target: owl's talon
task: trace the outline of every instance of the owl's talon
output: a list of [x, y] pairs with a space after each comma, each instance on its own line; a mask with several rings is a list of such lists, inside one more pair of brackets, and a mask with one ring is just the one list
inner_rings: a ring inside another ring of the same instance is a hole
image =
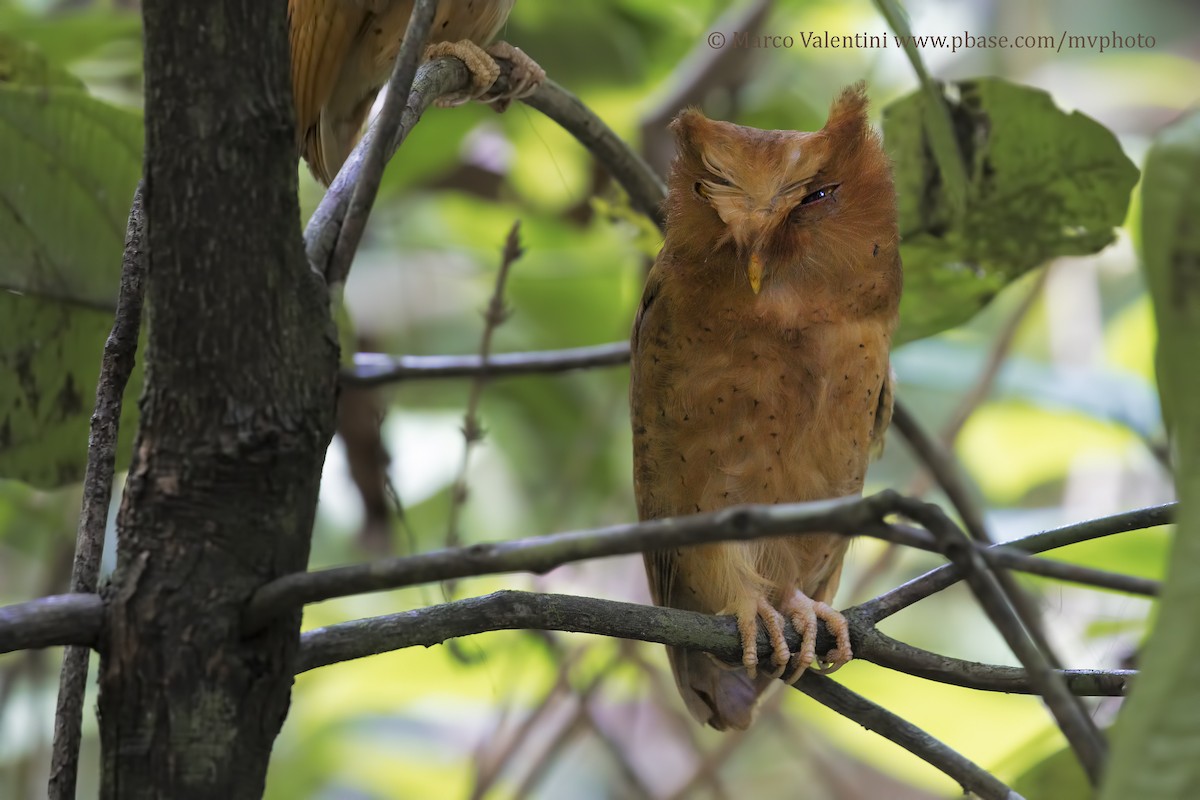
[[427, 46], [424, 55], [426, 61], [446, 57], [457, 58], [465, 64], [471, 77], [471, 86], [464, 92], [446, 95], [436, 100], [436, 105], [443, 108], [461, 105], [472, 99], [479, 97], [488, 91], [500, 75], [500, 68], [489, 54], [473, 42], [465, 40], [454, 42], [437, 42]]
[[[783, 605], [782, 609], [802, 638], [801, 649], [792, 660], [792, 671], [784, 680], [793, 685], [807, 669], [811, 668], [819, 674], [831, 674], [853, 658], [849, 637], [849, 628], [844, 616], [824, 602], [814, 600], [797, 590]], [[837, 646], [818, 661], [815, 652], [815, 641], [818, 630], [817, 619], [825, 621], [827, 627], [835, 637]]]
[[509, 61], [512, 65], [512, 70], [509, 76], [509, 90], [503, 93], [486, 93], [479, 98], [482, 102], [491, 104], [496, 111], [503, 112], [515, 100], [523, 99], [537, 90], [546, 79], [546, 73], [534, 60], [523, 51], [507, 42], [499, 41], [488, 47], [486, 51], [491, 57]]
[[738, 612], [736, 616], [743, 652], [742, 664], [751, 680], [757, 677], [759, 662], [757, 652], [758, 619], [762, 621], [773, 648], [771, 663], [775, 666], [768, 674], [774, 678], [779, 677], [788, 666], [791, 656], [784, 633], [784, 617], [761, 595], [754, 600], [754, 605], [744, 605]]

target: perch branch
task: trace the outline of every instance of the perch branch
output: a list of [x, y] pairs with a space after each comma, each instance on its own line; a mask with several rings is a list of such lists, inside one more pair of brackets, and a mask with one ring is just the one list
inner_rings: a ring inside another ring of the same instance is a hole
[[[577, 596], [505, 590], [481, 596], [393, 614], [346, 622], [304, 632], [296, 668], [297, 673], [346, 661], [415, 646], [430, 647], [458, 637], [501, 630], [552, 630], [585, 633], [704, 650], [730, 663], [740, 663], [743, 652], [735, 618], [632, 603]], [[1026, 672], [1019, 668], [970, 662], [940, 656], [894, 640], [875, 630], [869, 617], [859, 607], [845, 610], [856, 658], [934, 681], [995, 692], [1036, 694]], [[1060, 671], [1071, 690], [1086, 695], [1120, 696], [1135, 671]], [[817, 634], [817, 651], [834, 647], [835, 641], [822, 623]], [[773, 651], [767, 634], [760, 628], [758, 642], [760, 657], [768, 659]], [[799, 648], [800, 638], [790, 626], [784, 626], [790, 647]]]
[[[88, 456], [83, 487], [83, 502], [79, 521], [70, 588], [73, 593], [94, 593], [97, 588], [114, 477], [119, 428], [125, 389], [134, 368], [143, 306], [143, 280], [146, 268], [146, 254], [143, 248], [144, 216], [144, 187], [140, 182], [134, 192], [125, 238], [120, 284], [114, 323], [103, 349], [94, 411], [90, 424]], [[84, 700], [89, 668], [90, 648], [76, 645], [67, 647], [63, 656], [55, 717], [48, 796], [53, 800], [75, 798]]]

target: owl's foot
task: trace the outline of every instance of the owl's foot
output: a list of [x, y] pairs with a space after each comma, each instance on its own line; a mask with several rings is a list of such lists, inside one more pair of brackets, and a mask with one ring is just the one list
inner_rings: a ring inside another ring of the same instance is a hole
[[780, 676], [789, 663], [791, 655], [784, 634], [784, 618], [761, 594], [741, 605], [736, 615], [743, 651], [742, 663], [749, 677], [753, 679], [757, 676], [758, 660], [757, 647], [758, 619], [762, 620], [771, 642], [773, 650], [772, 663], [775, 667], [770, 674], [773, 678]]
[[793, 656], [790, 663], [791, 671], [783, 680], [792, 685], [816, 660], [815, 643], [818, 630], [817, 619], [823, 620], [830, 632], [834, 634], [837, 646], [826, 654], [814, 671], [824, 674], [832, 673], [852, 659], [853, 655], [849, 639], [849, 626], [844, 616], [826, 603], [812, 599], [797, 589], [783, 604], [781, 609], [802, 638], [800, 651]]
[[466, 92], [444, 96], [436, 101], [436, 105], [443, 108], [461, 105], [470, 100], [481, 96], [489, 90], [499, 76], [500, 70], [493, 58], [476, 44], [468, 40], [454, 42], [439, 42], [431, 44], [426, 48], [424, 56], [426, 61], [443, 57], [456, 57], [465, 64], [471, 76], [471, 87]]
[[546, 73], [531, 57], [518, 48], [503, 40], [490, 46], [486, 51], [490, 56], [510, 61], [513, 67], [509, 79], [509, 90], [504, 93], [486, 94], [480, 99], [484, 102], [491, 104], [496, 111], [503, 112], [512, 102], [529, 96], [546, 80]]

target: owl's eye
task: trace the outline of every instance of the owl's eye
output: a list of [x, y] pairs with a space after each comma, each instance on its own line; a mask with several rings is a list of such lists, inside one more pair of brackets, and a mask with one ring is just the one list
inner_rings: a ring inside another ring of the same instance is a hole
[[730, 186], [732, 185], [730, 181], [717, 175], [711, 174], [707, 177], [707, 181], [715, 185], [724, 186]]
[[832, 197], [839, 184], [832, 184], [821, 188], [805, 196], [800, 202], [800, 206], [816, 203], [826, 199]]

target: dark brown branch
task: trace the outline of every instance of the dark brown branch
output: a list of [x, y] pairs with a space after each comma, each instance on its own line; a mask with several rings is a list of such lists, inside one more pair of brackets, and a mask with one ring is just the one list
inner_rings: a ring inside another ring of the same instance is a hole
[[97, 594], [65, 594], [45, 597], [36, 600], [0, 607], [0, 654], [21, 650], [63, 645], [79, 645], [87, 650], [95, 646], [103, 622], [104, 604]]
[[[509, 572], [542, 573], [569, 562], [714, 541], [745, 540], [775, 535], [829, 532], [869, 536], [934, 552], [942, 552], [947, 545], [921, 529], [882, 522], [885, 516], [913, 506], [891, 490], [865, 498], [845, 498], [823, 502], [733, 507], [710, 513], [612, 526], [419, 554], [415, 556], [376, 560], [370, 563], [284, 576], [258, 589], [243, 617], [246, 634], [251, 634], [276, 615], [299, 606], [336, 597], [466, 577]], [[1055, 570], [1022, 553], [1009, 550], [990, 556], [1015, 569], [1029, 567], [1040, 572]], [[1096, 576], [1107, 586], [1114, 582], [1108, 572], [1098, 576], [1064, 566], [1056, 569], [1083, 583]]]
[[[491, 594], [399, 613], [336, 624], [304, 633], [296, 673], [346, 661], [415, 646], [435, 646], [453, 638], [500, 630], [553, 630], [585, 633], [704, 650], [732, 663], [741, 663], [741, 646], [735, 618], [596, 598], [505, 590]], [[983, 664], [944, 657], [896, 641], [875, 630], [868, 615], [854, 607], [845, 612], [856, 657], [884, 667], [944, 683], [990, 691], [1027, 694], [1036, 693], [1024, 669]], [[1060, 673], [1073, 691], [1083, 695], [1120, 695], [1135, 672], [1065, 671]], [[833, 646], [835, 642], [821, 623], [817, 640], [818, 652]], [[760, 629], [758, 642], [760, 658], [769, 658], [772, 652], [768, 636]], [[789, 626], [785, 628], [790, 647], [799, 648], [800, 638]]]
[[330, 262], [321, 272], [330, 284], [343, 283], [348, 274], [376, 197], [384, 169], [394, 150], [389, 150], [388, 143], [397, 135], [425, 44], [429, 40], [437, 5], [437, 0], [417, 0], [410, 15], [402, 42], [388, 85], [382, 108], [369, 133], [358, 145], [351, 157], [355, 179], [343, 222], [339, 229]]
[[[648, 549], [723, 540], [742, 540], [772, 535], [824, 532], [877, 532], [885, 515], [896, 509], [899, 496], [888, 491], [866, 498], [847, 498], [813, 503], [733, 507], [712, 513], [627, 524], [421, 554], [404, 558], [378, 560], [368, 564], [288, 575], [267, 584], [257, 591], [243, 615], [245, 633], [251, 634], [279, 614], [302, 605], [336, 597], [462, 577], [518, 571], [540, 573], [572, 561], [633, 553]], [[896, 533], [909, 541], [904, 530]]]
[[574, 370], [624, 365], [629, 362], [629, 342], [617, 342], [592, 346], [555, 350], [494, 354], [484, 361], [476, 354], [459, 356], [449, 355], [415, 356], [410, 355], [392, 356], [374, 353], [357, 353], [354, 358], [354, 367], [342, 373], [343, 384], [358, 386], [374, 386], [405, 381], [473, 377], [481, 374], [489, 378], [536, 374], [551, 374]]
[[[83, 500], [78, 529], [70, 586], [72, 593], [94, 593], [97, 589], [115, 470], [116, 454], [124, 393], [134, 367], [141, 322], [146, 254], [143, 247], [144, 218], [143, 187], [140, 182], [135, 191], [128, 221], [114, 324], [103, 350], [94, 411], [90, 425], [88, 457], [83, 487]], [[48, 795], [51, 800], [68, 800], [75, 797], [84, 699], [89, 669], [90, 648], [84, 646], [68, 646], [64, 652], [56, 708]]]
[[831, 709], [897, 744], [959, 782], [965, 792], [970, 792], [985, 800], [1020, 800], [1020, 796], [988, 772], [921, 729], [827, 677], [808, 671], [795, 683], [795, 688]]
[[[747, 538], [769, 535], [781, 528], [798, 531], [797, 514], [816, 515], [802, 524], [807, 528], [834, 527], [829, 515], [841, 516], [840, 506], [855, 506], [853, 514], [886, 516], [896, 496], [886, 493], [861, 500], [849, 499], [802, 505], [733, 508], [714, 514], [551, 535], [493, 545], [483, 545], [312, 573], [295, 573], [272, 584], [272, 591], [255, 599], [258, 614], [269, 612], [271, 606], [288, 597], [307, 596], [315, 590], [337, 597], [339, 586], [352, 593], [458, 577], [519, 571], [542, 572], [571, 561], [629, 553], [674, 543], [696, 543], [724, 538]], [[993, 548], [1036, 553], [1126, 531], [1167, 524], [1172, 520], [1177, 504], [1167, 504], [1093, 520], [1025, 537]], [[954, 564], [939, 568], [856, 608], [875, 622], [962, 579], [962, 570]], [[24, 631], [19, 636], [9, 626], [7, 609], [0, 609], [0, 641], [6, 642], [7, 651], [49, 644], [71, 644], [94, 638], [95, 633], [83, 620], [67, 631], [71, 637], [47, 642]], [[856, 531], [935, 552], [938, 545], [926, 531], [901, 525], [887, 525], [873, 521]], [[1007, 566], [1026, 567], [1010, 552], [1005, 555]], [[841, 519], [851, 527], [854, 520]], [[28, 603], [8, 608], [26, 608]], [[309, 602], [326, 597], [295, 601]]]
[[[860, 605], [845, 612], [850, 625], [855, 657], [887, 668], [933, 681], [983, 691], [1023, 694], [1034, 694], [1027, 672], [1022, 668], [985, 664], [941, 655], [892, 639], [875, 628], [869, 614]], [[1073, 694], [1081, 696], [1124, 696], [1136, 671], [1060, 670], [1060, 674]]]

